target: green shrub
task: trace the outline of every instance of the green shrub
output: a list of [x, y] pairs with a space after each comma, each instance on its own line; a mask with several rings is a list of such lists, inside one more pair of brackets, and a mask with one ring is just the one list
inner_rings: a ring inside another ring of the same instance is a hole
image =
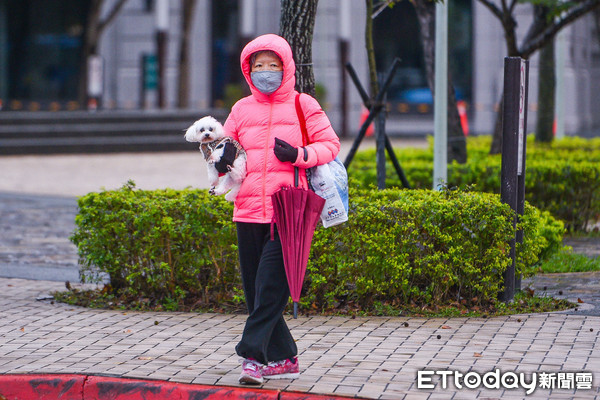
[[[525, 193], [526, 200], [536, 207], [549, 212], [555, 217], [563, 221], [569, 230], [576, 231], [586, 230], [590, 221], [600, 220], [600, 139], [565, 138], [550, 145], [538, 145], [530, 137], [527, 144], [527, 153], [525, 179], [526, 184]], [[468, 162], [464, 164], [453, 163], [448, 166], [448, 186], [455, 186], [463, 188], [473, 185], [476, 190], [493, 193], [500, 193], [501, 155], [488, 155], [491, 137], [468, 138]], [[403, 149], [395, 151], [409, 182], [413, 188], [430, 189], [432, 185], [433, 157], [430, 149]], [[364, 188], [376, 185], [375, 150], [359, 151], [349, 169], [349, 174], [354, 183]], [[388, 187], [402, 187], [401, 183], [389, 159], [386, 168], [386, 183]]]
[[[315, 235], [308, 270], [308, 288], [305, 302], [324, 309], [332, 308], [341, 302], [356, 302], [363, 310], [376, 304], [446, 304], [463, 299], [474, 300], [479, 306], [493, 302], [502, 287], [502, 273], [509, 264], [509, 242], [514, 233], [511, 222], [513, 214], [507, 205], [501, 203], [497, 195], [474, 192], [389, 189], [365, 193], [358, 190], [351, 194], [351, 218], [344, 225], [327, 229], [319, 229]], [[528, 204], [522, 223], [525, 239], [520, 247], [517, 270], [528, 277], [542, 254], [551, 252], [562, 243], [563, 225]]]
[[78, 200], [79, 212], [76, 218], [76, 230], [70, 239], [78, 246], [82, 277], [88, 281], [98, 281], [103, 273], [109, 274], [111, 289], [131, 295], [149, 298], [159, 303], [170, 304], [184, 304], [192, 300], [205, 305], [223, 300], [240, 283], [237, 272], [237, 254], [235, 226], [231, 221], [232, 206], [221, 197], [210, 196], [207, 191], [195, 190], [161, 190], [151, 191], [135, 190], [131, 183], [118, 190], [87, 194]]
[[[387, 189], [381, 192], [353, 188], [351, 195], [351, 215], [348, 223], [328, 229], [318, 228], [315, 234], [302, 303], [306, 307], [328, 310], [343, 304], [354, 304], [367, 311], [386, 305], [404, 305], [445, 304], [466, 299], [479, 305], [490, 305], [502, 287], [502, 274], [509, 262], [509, 241], [514, 235], [512, 224], [513, 213], [496, 195], [478, 192]], [[231, 221], [232, 207], [220, 197], [211, 196], [204, 190], [137, 190], [130, 183], [119, 190], [88, 194], [80, 198], [75, 231], [71, 238], [78, 248], [83, 278], [97, 281], [104, 273], [109, 275], [112, 292], [146, 298], [173, 310], [184, 304], [209, 307], [240, 298], [241, 284], [237, 270], [237, 254], [235, 224]], [[526, 239], [519, 248], [518, 271], [527, 276], [542, 256], [560, 248], [563, 226], [548, 215], [527, 204], [521, 225]]]

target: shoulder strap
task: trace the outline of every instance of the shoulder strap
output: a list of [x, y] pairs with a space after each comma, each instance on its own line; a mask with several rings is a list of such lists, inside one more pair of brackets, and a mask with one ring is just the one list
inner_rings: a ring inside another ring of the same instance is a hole
[[299, 120], [303, 138], [303, 146], [309, 145], [309, 141], [305, 118], [300, 102], [300, 94], [299, 92], [296, 96], [295, 100], [295, 104], [297, 115]]

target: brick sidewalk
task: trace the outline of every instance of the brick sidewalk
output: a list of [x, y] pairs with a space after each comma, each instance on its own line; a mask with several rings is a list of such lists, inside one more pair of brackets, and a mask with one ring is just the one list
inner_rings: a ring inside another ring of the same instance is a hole
[[[261, 388], [386, 399], [525, 398], [524, 389], [457, 389], [451, 382], [448, 389], [442, 389], [438, 378], [432, 379], [436, 386], [433, 390], [417, 390], [416, 375], [419, 370], [456, 370], [461, 372], [476, 371], [482, 374], [499, 368], [501, 372], [591, 372], [594, 377], [592, 390], [554, 389], [538, 388], [528, 399], [593, 399], [600, 395], [600, 317], [551, 313], [482, 319], [470, 318], [437, 319], [372, 317], [368, 318], [322, 317], [302, 317], [288, 320], [300, 350], [301, 376], [298, 380], [267, 381]], [[177, 313], [144, 313], [85, 309], [36, 299], [40, 295], [64, 288], [64, 283], [1, 278], [0, 286], [0, 373], [66, 373], [155, 379], [176, 382], [236, 387], [241, 365], [233, 349], [241, 334], [245, 317], [240, 315]]]

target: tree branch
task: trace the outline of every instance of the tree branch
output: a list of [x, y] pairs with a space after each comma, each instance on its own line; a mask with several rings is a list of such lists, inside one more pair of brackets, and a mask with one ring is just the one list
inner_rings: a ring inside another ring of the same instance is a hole
[[374, 19], [375, 18], [386, 8], [393, 2], [395, 2], [398, 0], [385, 0], [383, 4], [379, 5], [377, 10], [374, 11], [372, 16], [370, 17]]
[[552, 20], [548, 18], [549, 8], [546, 6], [534, 4], [533, 7], [533, 21], [527, 33], [523, 39], [521, 43], [527, 43], [532, 40], [538, 35], [546, 29], [552, 24]]
[[105, 19], [99, 22], [97, 30], [98, 31], [98, 35], [102, 35], [101, 34], [103, 31], [112, 21], [118, 14], [121, 9], [128, 0], [119, 0], [117, 3], [109, 13]]
[[503, 14], [502, 12], [494, 3], [489, 0], [479, 0], [480, 4], [481, 3], [487, 8], [488, 8], [501, 22], [503, 18]]
[[533, 53], [541, 48], [554, 38], [560, 30], [580, 17], [591, 11], [600, 5], [600, 0], [588, 0], [570, 9], [564, 16], [560, 18], [554, 23], [532, 38], [528, 41], [523, 43], [520, 52], [523, 58], [528, 59]]

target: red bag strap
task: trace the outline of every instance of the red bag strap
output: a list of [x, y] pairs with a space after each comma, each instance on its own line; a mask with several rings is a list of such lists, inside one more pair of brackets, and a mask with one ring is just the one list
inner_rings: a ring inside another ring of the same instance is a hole
[[299, 92], [296, 96], [295, 100], [295, 104], [297, 115], [299, 120], [303, 138], [303, 146], [309, 145], [309, 141], [305, 118], [300, 102], [300, 94]]

